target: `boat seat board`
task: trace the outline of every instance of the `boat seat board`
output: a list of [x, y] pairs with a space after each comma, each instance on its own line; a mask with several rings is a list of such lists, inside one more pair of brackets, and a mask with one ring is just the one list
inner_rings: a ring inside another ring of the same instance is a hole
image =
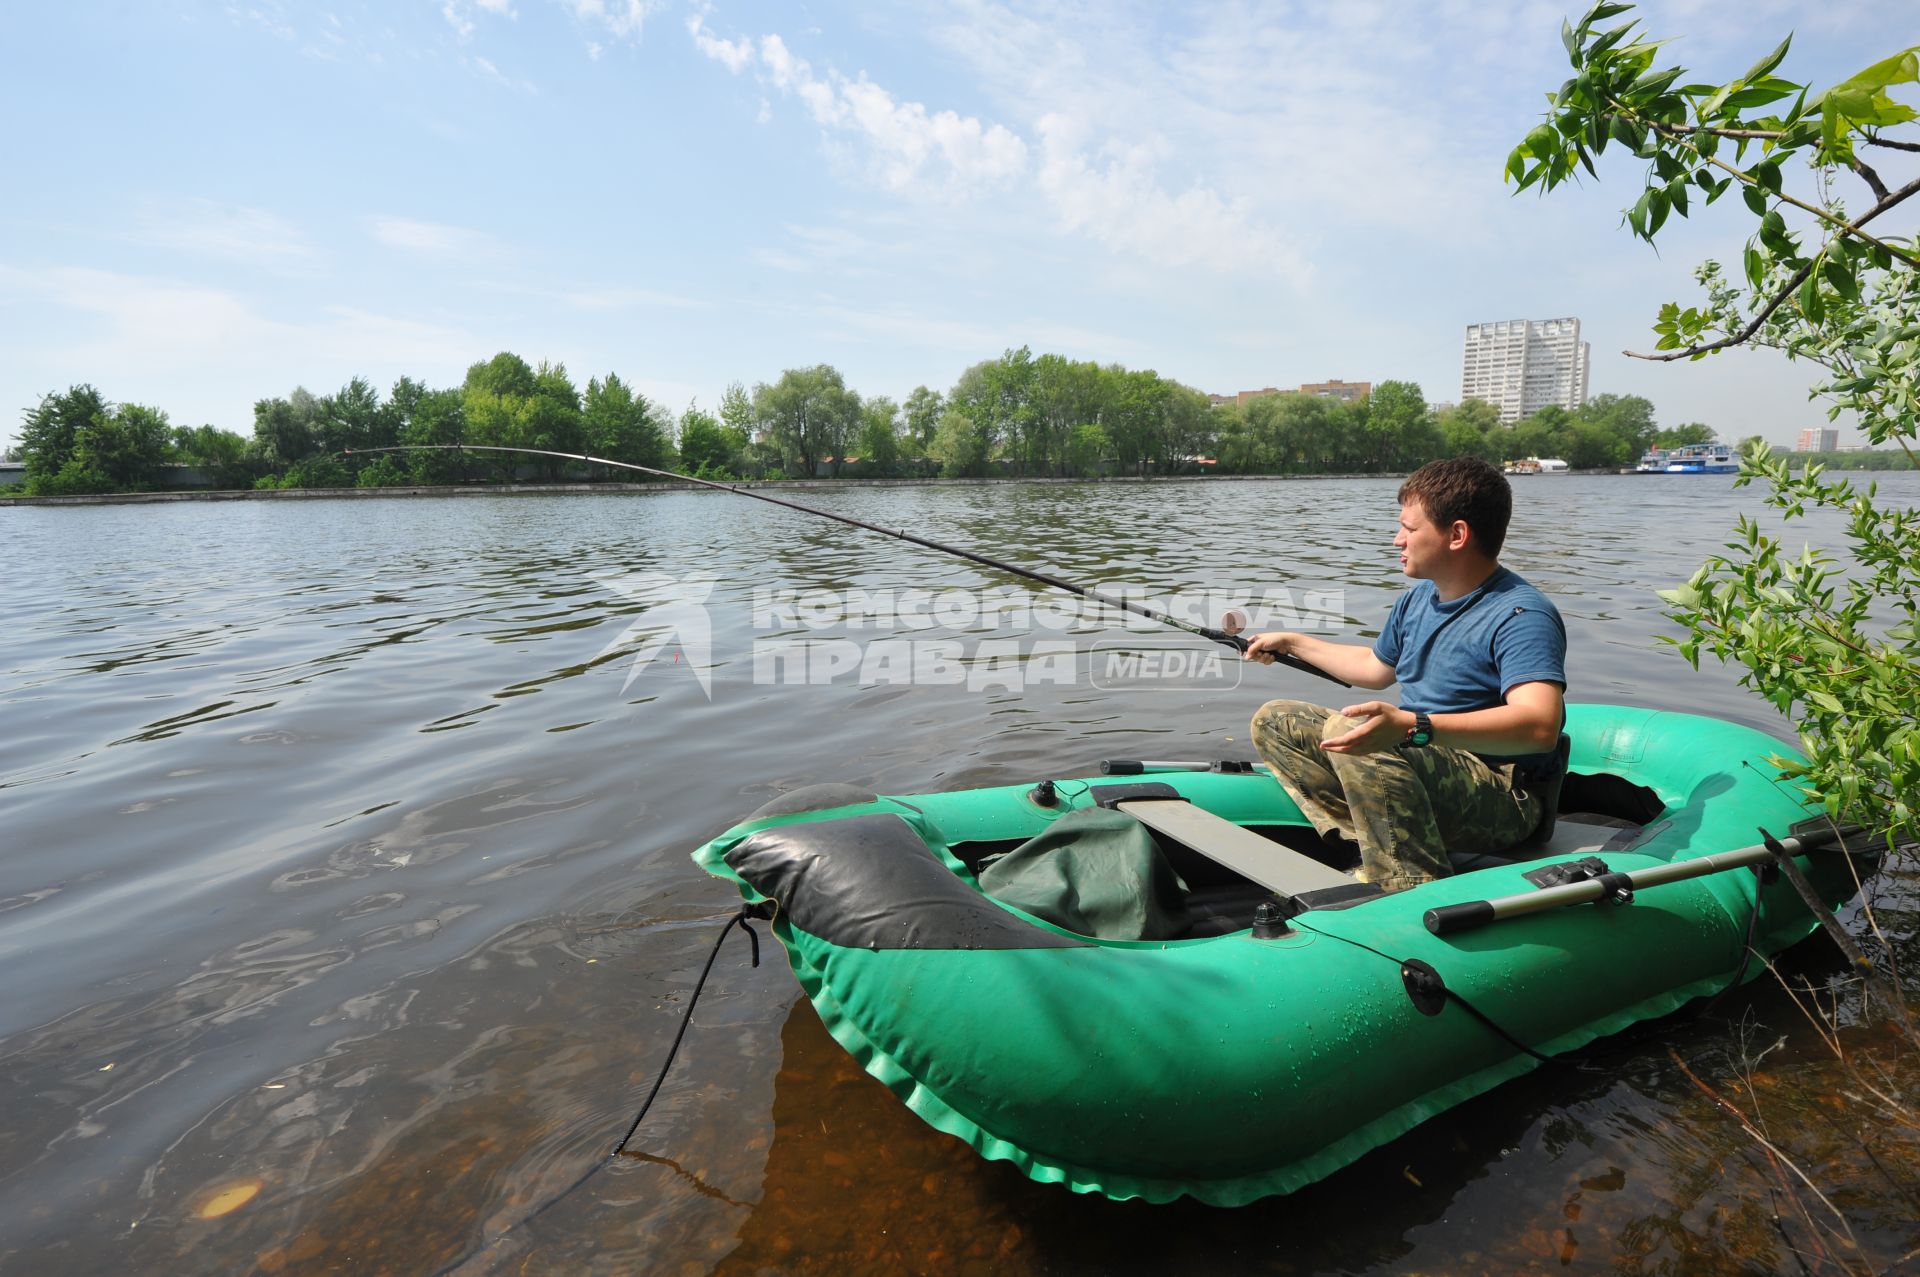
[[1187, 847], [1281, 896], [1292, 897], [1309, 891], [1352, 885], [1354, 880], [1348, 875], [1182, 799], [1146, 799], [1122, 800], [1117, 806], [1155, 832]]

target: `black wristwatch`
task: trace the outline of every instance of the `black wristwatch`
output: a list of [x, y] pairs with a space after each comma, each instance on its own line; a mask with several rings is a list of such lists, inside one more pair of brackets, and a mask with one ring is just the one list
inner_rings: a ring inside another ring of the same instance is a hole
[[1407, 746], [1424, 747], [1431, 744], [1434, 734], [1434, 729], [1430, 717], [1424, 712], [1416, 712], [1414, 725], [1407, 734], [1404, 741]]

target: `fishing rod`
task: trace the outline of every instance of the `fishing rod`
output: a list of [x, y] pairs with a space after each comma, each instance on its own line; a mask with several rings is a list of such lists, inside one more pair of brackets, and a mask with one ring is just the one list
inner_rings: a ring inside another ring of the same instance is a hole
[[[580, 454], [510, 446], [447, 444], [439, 445], [407, 445], [345, 450], [345, 455], [432, 450], [473, 452], [478, 451], [534, 455], [613, 467], [733, 493], [808, 514], [819, 516], [960, 558], [1042, 584], [1186, 631], [1244, 654], [1250, 643], [1235, 632], [1198, 625], [1124, 598], [984, 555], [809, 505], [774, 497], [739, 485], [699, 478], [661, 469]], [[1348, 688], [1351, 684], [1292, 654], [1279, 654], [1275, 661]]]

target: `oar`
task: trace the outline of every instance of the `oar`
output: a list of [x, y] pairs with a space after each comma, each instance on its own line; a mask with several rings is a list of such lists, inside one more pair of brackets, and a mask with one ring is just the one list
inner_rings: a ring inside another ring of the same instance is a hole
[[[703, 479], [665, 470], [586, 455], [520, 447], [464, 445], [410, 445], [346, 450], [346, 454], [428, 450], [483, 451], [543, 456], [619, 468], [730, 492], [885, 535], [1030, 580], [1166, 624], [1244, 653], [1250, 644], [1236, 633], [1197, 625], [1129, 600], [991, 557], [798, 502], [785, 500], [733, 484]], [[1288, 654], [1276, 656], [1278, 662], [1347, 687], [1352, 685], [1295, 656]]]
[[1440, 906], [1426, 911], [1423, 920], [1427, 930], [1437, 936], [1444, 936], [1543, 911], [1610, 898], [1623, 905], [1632, 901], [1635, 892], [1646, 888], [1696, 878], [1808, 852], [1862, 831], [1858, 826], [1827, 827], [1820, 831], [1776, 839], [1761, 830], [1764, 842], [1732, 851], [1708, 854], [1628, 872], [1613, 871], [1527, 893]]

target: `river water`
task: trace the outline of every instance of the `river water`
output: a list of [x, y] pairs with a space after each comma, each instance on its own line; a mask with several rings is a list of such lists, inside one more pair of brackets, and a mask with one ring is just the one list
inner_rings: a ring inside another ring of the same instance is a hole
[[[676, 493], [0, 508], [7, 621], [0, 633], [0, 1078], [0, 1271], [703, 1272], [1489, 1271], [1779, 1271], [1837, 1241], [1795, 1221], [1756, 1146], [1681, 1069], [1768, 1115], [1835, 1178], [1827, 1187], [1861, 1254], [1886, 1260], [1915, 1243], [1914, 1186], [1864, 1169], [1834, 1115], [1847, 1078], [1775, 982], [1536, 1073], [1437, 1119], [1315, 1187], [1236, 1211], [1115, 1204], [1032, 1183], [923, 1126], [831, 1044], [773, 946], [755, 969], [739, 936], [726, 941], [675, 1067], [626, 1156], [528, 1223], [519, 1223], [606, 1155], [655, 1077], [734, 894], [692, 867], [686, 852], [780, 791], [840, 779], [898, 794], [1086, 773], [1106, 757], [1248, 757], [1247, 718], [1269, 696], [1339, 697], [1339, 690], [1292, 671], [1201, 663], [1199, 639], [1019, 602], [1017, 580], [901, 543], [719, 493]], [[1194, 611], [1239, 600], [1337, 637], [1369, 637], [1399, 588], [1390, 479], [828, 489], [800, 500]], [[1552, 594], [1569, 623], [1571, 696], [1723, 715], [1784, 736], [1782, 721], [1710, 662], [1697, 674], [1655, 636], [1674, 633], [1652, 591], [1685, 577], [1761, 499], [1720, 476], [1521, 478], [1506, 561]], [[1102, 669], [1103, 646], [1158, 652], [1124, 679]], [[1815, 941], [1786, 965], [1819, 981], [1838, 966]], [[1920, 475], [1883, 478], [1884, 494], [1920, 505]], [[1836, 522], [1793, 523], [1790, 536], [1838, 545]]]

